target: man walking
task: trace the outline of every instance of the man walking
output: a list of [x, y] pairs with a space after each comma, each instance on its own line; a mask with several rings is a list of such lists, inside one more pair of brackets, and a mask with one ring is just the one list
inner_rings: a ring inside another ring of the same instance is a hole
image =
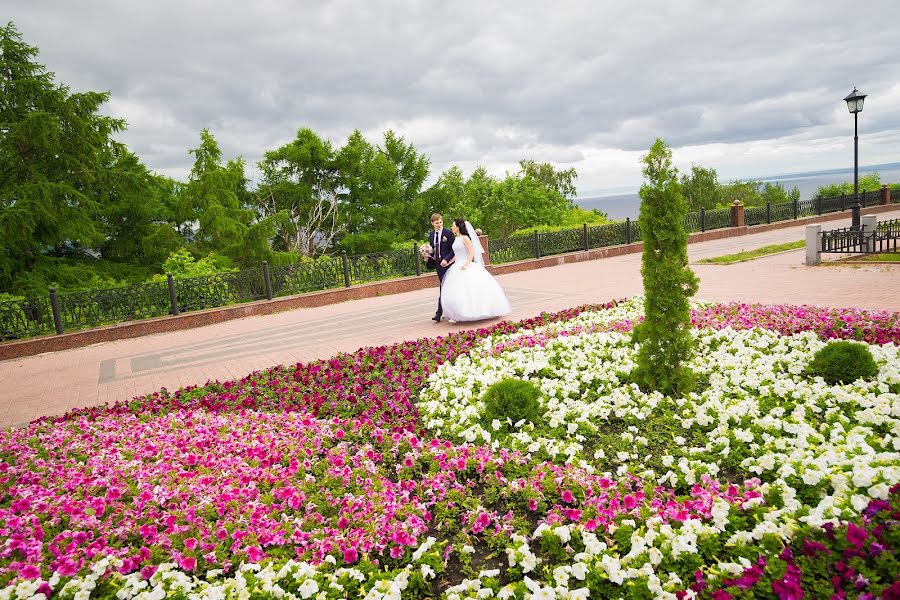
[[[435, 269], [440, 283], [454, 258], [453, 248], [454, 236], [450, 230], [443, 227], [443, 220], [440, 214], [435, 213], [431, 217], [433, 230], [429, 235], [428, 243], [431, 248], [431, 253], [426, 258], [426, 267]], [[432, 319], [437, 322], [441, 321], [442, 311], [441, 300], [439, 295], [437, 311]]]

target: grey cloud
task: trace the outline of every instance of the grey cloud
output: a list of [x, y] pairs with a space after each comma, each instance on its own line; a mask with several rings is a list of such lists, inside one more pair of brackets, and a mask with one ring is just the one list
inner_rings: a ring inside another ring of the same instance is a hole
[[251, 4], [164, 0], [140, 4], [95, 0], [80, 2], [32, 0], [8, 11], [28, 43], [40, 47], [40, 60], [75, 89], [107, 90], [127, 108], [130, 128], [124, 138], [152, 169], [187, 173], [200, 128], [210, 127], [228, 157], [240, 154], [252, 165], [264, 152], [292, 139], [298, 128], [306, 125], [340, 145], [355, 127], [364, 131], [374, 143], [390, 125], [432, 158], [434, 171], [451, 164], [508, 164], [537, 153], [556, 163], [577, 163], [591, 150], [643, 151], [658, 135], [674, 146], [746, 142], [792, 136], [845, 136], [849, 123], [835, 119], [834, 108], [854, 85], [872, 95], [872, 111], [865, 111], [867, 133], [900, 129], [899, 109], [875, 103], [900, 77], [897, 37], [889, 27], [900, 15], [894, 1], [878, 0], [855, 12], [838, 1], [819, 2], [814, 8], [774, 2], [649, 2], [639, 10], [620, 3], [570, 2], [554, 6], [544, 2], [290, 2], [275, 0]]

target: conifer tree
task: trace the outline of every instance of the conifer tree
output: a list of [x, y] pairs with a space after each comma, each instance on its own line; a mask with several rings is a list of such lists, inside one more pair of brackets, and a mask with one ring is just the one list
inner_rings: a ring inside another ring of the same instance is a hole
[[643, 242], [642, 275], [645, 298], [645, 321], [635, 329], [634, 338], [640, 345], [632, 379], [644, 390], [656, 390], [666, 394], [685, 393], [693, 387], [693, 375], [684, 365], [691, 357], [692, 345], [689, 298], [697, 291], [698, 281], [688, 264], [687, 249], [687, 235], [683, 223], [687, 208], [678, 178], [678, 173], [672, 164], [671, 150], [661, 139], [657, 139], [647, 155], [643, 157], [645, 182], [640, 189], [641, 202], [639, 224]]
[[0, 253], [0, 289], [5, 288], [18, 274], [31, 268], [43, 251], [67, 242], [93, 248], [104, 240], [99, 204], [91, 192], [103, 168], [101, 157], [109, 146], [111, 134], [124, 129], [124, 121], [98, 114], [99, 108], [109, 99], [109, 94], [96, 92], [70, 93], [67, 87], [55, 83], [53, 74], [35, 60], [39, 50], [26, 44], [13, 24], [0, 27], [0, 234], [4, 248]]

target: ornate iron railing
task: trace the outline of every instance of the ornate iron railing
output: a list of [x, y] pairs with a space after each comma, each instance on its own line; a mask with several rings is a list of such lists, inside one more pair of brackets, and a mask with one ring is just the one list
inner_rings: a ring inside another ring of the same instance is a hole
[[732, 223], [731, 208], [723, 208], [721, 209], [714, 209], [705, 211], [705, 229], [708, 230], [731, 227]]
[[900, 187], [892, 189], [891, 188], [890, 195], [891, 203], [900, 203]]
[[555, 255], [582, 250], [584, 249], [583, 233], [583, 228], [571, 229], [545, 233], [539, 235], [539, 248], [541, 256]]
[[50, 297], [37, 298], [0, 302], [0, 340], [9, 340], [37, 336], [54, 332], [55, 330]]
[[588, 227], [588, 244], [589, 248], [599, 248], [623, 244], [627, 243], [626, 232], [627, 223], [623, 221], [596, 226]]
[[879, 223], [874, 231], [865, 231], [861, 229], [844, 228], [821, 232], [821, 253], [857, 254], [875, 254], [900, 253], [900, 220], [892, 220]]
[[367, 282], [385, 279], [408, 276], [416, 274], [416, 257], [412, 249], [352, 256], [348, 257], [350, 278], [351, 282]]
[[236, 303], [262, 299], [266, 296], [266, 288], [262, 270], [258, 269], [250, 269], [241, 271], [222, 273], [202, 277], [181, 279], [177, 280], [176, 297], [179, 309], [184, 311], [199, 310], [223, 306]]
[[83, 327], [122, 322], [171, 314], [171, 304], [167, 285], [164, 281], [118, 288], [59, 294], [58, 299], [59, 310], [63, 328], [69, 330]]
[[865, 252], [867, 234], [860, 230], [849, 228], [842, 228], [829, 231], [823, 231], [821, 234], [821, 252], [826, 253], [860, 253]]
[[270, 268], [270, 274], [273, 296], [282, 296], [344, 286], [343, 267], [341, 257], [336, 257], [329, 259], [320, 259], [314, 262], [304, 263], [297, 263]]
[[534, 238], [531, 236], [518, 236], [508, 238], [489, 241], [489, 250], [491, 263], [496, 264], [528, 259], [536, 256], [534, 245]]
[[794, 202], [788, 203], [772, 204], [770, 208], [771, 218], [771, 222], [790, 220], [794, 218]]
[[767, 223], [767, 210], [766, 206], [754, 206], [752, 207], [746, 207], [744, 212], [745, 216], [745, 225], [749, 226], [753, 226], [765, 223]]
[[881, 234], [885, 234], [897, 236], [900, 236], [900, 219], [895, 219], [879, 222], [877, 226], [877, 231]]
[[[686, 232], [690, 233], [699, 232], [705, 228], [705, 225], [701, 223], [701, 214], [698, 212], [690, 212], [684, 215], [683, 226]], [[705, 220], [705, 211], [704, 213], [704, 222]]]

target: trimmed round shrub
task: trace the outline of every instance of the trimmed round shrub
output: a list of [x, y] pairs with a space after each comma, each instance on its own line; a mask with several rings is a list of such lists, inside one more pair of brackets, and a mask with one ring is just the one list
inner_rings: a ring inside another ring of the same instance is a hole
[[821, 376], [828, 384], [851, 383], [860, 378], [864, 379], [873, 377], [878, 371], [878, 367], [869, 350], [864, 344], [848, 341], [838, 341], [829, 343], [815, 354], [807, 369], [807, 373], [811, 376]]
[[485, 405], [484, 417], [487, 423], [491, 423], [495, 418], [501, 422], [502, 428], [506, 429], [508, 420], [513, 425], [522, 420], [538, 424], [541, 420], [541, 408], [538, 400], [541, 395], [539, 388], [534, 384], [528, 381], [509, 378], [495, 383], [486, 390], [482, 398]]

